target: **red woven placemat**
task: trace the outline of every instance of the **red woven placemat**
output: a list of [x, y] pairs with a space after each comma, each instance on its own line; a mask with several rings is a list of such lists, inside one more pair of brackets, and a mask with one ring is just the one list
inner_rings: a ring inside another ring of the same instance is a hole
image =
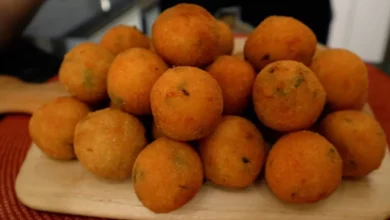
[[[19, 220], [23, 219], [30, 220], [76, 220], [99, 219], [99, 218], [84, 217], [78, 216], [57, 214], [33, 210], [21, 204], [17, 199], [15, 193], [14, 186], [17, 175], [21, 165], [26, 155], [28, 149], [31, 144], [31, 140], [28, 133], [28, 121], [31, 116], [25, 115], [9, 115], [0, 121], [0, 220]], [[389, 143], [390, 133], [390, 102], [386, 99], [386, 95], [390, 93], [390, 77], [386, 75], [375, 67], [368, 65], [370, 83], [369, 92], [369, 102], [377, 118], [385, 130]]]
[[28, 123], [30, 116], [26, 115], [9, 115], [0, 121], [0, 219], [3, 220], [63, 220], [85, 220], [100, 219], [98, 218], [84, 217], [68, 215], [64, 215], [33, 210], [23, 205], [17, 200], [14, 187], [16, 178], [31, 143], [31, 139], [28, 133]]
[[384, 72], [371, 65], [367, 65], [368, 70], [369, 82], [369, 88], [368, 101], [377, 119], [380, 123], [385, 131], [387, 138], [387, 143], [390, 143], [390, 100], [387, 95], [390, 94], [390, 76], [385, 74]]

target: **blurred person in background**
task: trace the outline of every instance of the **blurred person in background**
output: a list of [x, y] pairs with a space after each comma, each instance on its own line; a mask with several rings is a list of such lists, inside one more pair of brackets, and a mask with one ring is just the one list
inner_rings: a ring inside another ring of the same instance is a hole
[[22, 0], [1, 0], [0, 3], [0, 48], [4, 48], [14, 37], [20, 34], [27, 25], [44, 1], [45, 0], [30, 0], [26, 1]]
[[29, 39], [22, 37], [23, 30], [25, 29], [45, 0], [0, 0], [0, 74], [12, 75], [22, 79], [23, 80], [33, 82], [42, 82], [57, 74], [61, 59], [51, 54], [48, 54], [34, 46]]

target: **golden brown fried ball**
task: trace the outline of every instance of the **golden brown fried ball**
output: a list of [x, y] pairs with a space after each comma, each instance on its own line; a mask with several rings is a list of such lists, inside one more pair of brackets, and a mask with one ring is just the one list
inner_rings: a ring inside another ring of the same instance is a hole
[[207, 72], [195, 67], [175, 67], [166, 71], [157, 81], [152, 88], [150, 98], [152, 111], [156, 125], [166, 136], [176, 140], [186, 141], [199, 139], [208, 135], [216, 128], [221, 117], [223, 109], [223, 99], [221, 89], [215, 79]]
[[354, 110], [345, 110], [341, 111], [335, 112], [326, 116], [321, 123], [320, 130], [323, 135], [336, 147], [343, 160], [343, 176], [360, 177], [368, 175], [373, 171], [379, 168], [386, 152], [386, 137], [384, 132], [379, 123], [372, 117], [365, 113]]
[[133, 164], [140, 151], [146, 146], [147, 142], [145, 135], [145, 130], [141, 122], [135, 117], [117, 109], [106, 108], [89, 114], [86, 118], [78, 123], [75, 131], [74, 146], [77, 157], [82, 165], [91, 172], [100, 177], [116, 180], [123, 180], [131, 174]]
[[157, 127], [155, 123], [153, 121], [152, 128], [152, 136], [154, 140], [155, 138], [155, 140], [165, 136]]
[[355, 54], [350, 51], [343, 49], [328, 49], [315, 56], [310, 67], [317, 76], [324, 88], [327, 94], [327, 100], [331, 108], [335, 110], [352, 109], [360, 110], [367, 101], [368, 85], [368, 81], [367, 68], [361, 59]]
[[167, 62], [175, 66], [198, 66], [198, 67], [210, 64], [216, 57], [218, 53], [219, 34], [217, 24], [213, 16], [205, 9], [200, 6], [192, 4], [181, 3], [173, 7], [169, 8], [159, 15], [152, 27], [152, 35], [153, 45], [157, 53]]
[[323, 52], [327, 50], [328, 48], [322, 45], [318, 44], [316, 48], [315, 54], [313, 55], [313, 59], [315, 59], [315, 57], [319, 55]]
[[244, 188], [252, 184], [261, 171], [265, 158], [265, 146], [262, 136], [253, 123], [246, 119], [238, 116], [224, 116], [221, 122], [213, 133], [200, 141], [199, 148], [206, 178], [218, 185], [231, 188]]
[[150, 46], [148, 37], [145, 35], [135, 27], [123, 25], [117, 25], [108, 30], [101, 38], [100, 44], [107, 49], [112, 53], [116, 55], [128, 49], [133, 48], [143, 48], [148, 49]]
[[86, 43], [81, 43], [69, 51], [65, 56], [59, 71], [59, 80], [70, 94], [83, 101], [89, 103], [95, 103], [104, 100], [107, 96], [106, 86], [107, 82], [107, 72], [114, 58], [114, 57], [108, 50], [97, 44], [88, 42]]
[[315, 35], [309, 27], [292, 17], [280, 16], [269, 16], [261, 22], [249, 36], [245, 44], [244, 49], [245, 58], [252, 64], [256, 70], [260, 70], [270, 63], [279, 60], [295, 60], [304, 63], [305, 65], [309, 65], [316, 49], [317, 40]]
[[75, 158], [75, 155], [73, 147], [73, 140], [76, 124], [88, 114], [90, 110], [85, 104], [72, 97], [60, 97], [43, 105], [34, 112], [29, 122], [29, 132], [34, 143], [47, 155], [52, 158], [62, 160], [66, 160]]
[[234, 56], [223, 55], [218, 57], [214, 63], [207, 68], [207, 71], [216, 79], [222, 90], [223, 97], [224, 111], [225, 114], [237, 114], [242, 113], [247, 106], [250, 101], [253, 85], [256, 73], [251, 65], [242, 59]]
[[134, 189], [138, 198], [146, 208], [156, 213], [167, 213], [182, 207], [194, 197], [201, 187], [203, 182], [203, 173], [201, 160], [195, 150], [187, 143], [176, 141], [163, 137], [149, 144], [138, 156], [134, 164], [132, 177]]
[[327, 198], [337, 189], [341, 182], [342, 176], [342, 161], [335, 147], [323, 137], [319, 134], [308, 131], [298, 131], [286, 135], [280, 138], [271, 149], [267, 158], [265, 170], [265, 176], [267, 184], [271, 190], [280, 200], [290, 203], [312, 203]]
[[289, 61], [277, 61], [266, 66], [257, 76], [253, 88], [253, 102], [256, 113], [260, 121], [272, 129], [283, 132], [287, 132], [296, 130], [309, 128], [317, 119], [321, 113], [325, 104], [326, 98], [325, 91], [313, 72], [307, 67], [301, 63], [296, 61]]
[[225, 22], [218, 20], [216, 20], [217, 25], [218, 29], [219, 36], [218, 51], [218, 55], [231, 55], [234, 45], [234, 36], [232, 31], [228, 24], [225, 23]]
[[147, 49], [139, 48], [132, 48], [120, 54], [116, 57], [109, 70], [107, 84], [108, 93], [114, 105], [119, 106], [127, 112], [138, 115], [151, 114], [150, 101], [150, 90], [156, 81], [168, 68], [167, 64], [156, 54]]

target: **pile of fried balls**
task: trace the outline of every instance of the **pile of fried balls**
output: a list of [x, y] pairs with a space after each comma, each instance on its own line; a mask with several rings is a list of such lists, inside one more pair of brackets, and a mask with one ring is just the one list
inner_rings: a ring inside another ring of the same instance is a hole
[[69, 97], [60, 97], [40, 107], [33, 115], [29, 124], [29, 130], [34, 143], [49, 157], [58, 160], [78, 159], [81, 165], [98, 177], [119, 181], [129, 181], [141, 203], [154, 213], [166, 213], [178, 209], [194, 198], [205, 182], [212, 187], [244, 189], [255, 183], [266, 184], [276, 197], [286, 203], [312, 203], [325, 199], [335, 192], [344, 177], [363, 177], [378, 169], [385, 155], [386, 137], [381, 125], [371, 116], [361, 111], [367, 101], [368, 85], [367, 69], [362, 59], [352, 52], [344, 49], [329, 49], [317, 50], [317, 40], [313, 31], [301, 22], [291, 17], [281, 16], [270, 16], [263, 20], [247, 38], [242, 54], [232, 54], [234, 38], [231, 28], [198, 5], [182, 3], [163, 11], [153, 24], [151, 39], [132, 26], [118, 25], [108, 30], [98, 43], [84, 42], [74, 47], [65, 55], [59, 71], [59, 79], [69, 93]]

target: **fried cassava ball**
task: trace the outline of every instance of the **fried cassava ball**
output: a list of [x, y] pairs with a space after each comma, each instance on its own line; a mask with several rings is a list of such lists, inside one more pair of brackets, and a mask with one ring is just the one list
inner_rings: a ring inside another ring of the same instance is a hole
[[334, 144], [343, 159], [343, 175], [351, 177], [360, 177], [368, 175], [373, 171], [379, 168], [386, 152], [386, 135], [378, 122], [372, 117], [365, 113], [354, 110], [345, 110], [332, 113], [326, 116], [322, 121], [320, 127], [320, 131], [328, 140]]
[[34, 143], [47, 155], [52, 158], [62, 160], [66, 160], [75, 158], [73, 146], [74, 133], [76, 124], [88, 114], [91, 110], [85, 104], [72, 97], [60, 97], [43, 105], [34, 112], [29, 122], [29, 132]]
[[310, 67], [317, 76], [324, 88], [327, 94], [327, 100], [330, 106], [333, 110], [354, 109], [360, 110], [367, 101], [368, 87], [368, 82], [367, 67], [358, 56], [350, 51], [343, 49], [327, 49], [316, 55], [313, 60]]
[[132, 167], [135, 160], [140, 151], [146, 146], [147, 142], [145, 135], [145, 129], [140, 121], [135, 117], [117, 109], [106, 108], [106, 109], [96, 111], [87, 115], [84, 119], [77, 124], [75, 132], [74, 145], [76, 155], [82, 165], [97, 176], [109, 179], [118, 180], [124, 179], [131, 175]]
[[203, 165], [206, 178], [218, 185], [231, 188], [244, 188], [252, 184], [262, 169], [266, 152], [262, 135], [257, 129], [253, 123], [244, 118], [237, 116], [224, 116], [221, 122], [213, 133], [200, 141], [199, 145], [199, 149]]
[[162, 137], [149, 144], [138, 156], [134, 164], [132, 178], [134, 190], [138, 198], [146, 208], [156, 213], [164, 213], [173, 211], [183, 206], [193, 198], [202, 186], [203, 180], [203, 175], [202, 164], [199, 156], [193, 148], [188, 144], [183, 142], [175, 141], [165, 137]]
[[219, 35], [218, 52], [219, 50], [218, 55], [231, 55], [234, 45], [234, 36], [232, 31], [228, 24], [225, 23], [225, 22], [218, 20], [216, 20]]
[[150, 101], [150, 90], [156, 81], [168, 68], [167, 64], [156, 54], [147, 49], [139, 48], [132, 48], [121, 53], [116, 57], [109, 70], [107, 84], [108, 93], [112, 102], [123, 109], [127, 112], [137, 115], [151, 114]]
[[101, 39], [100, 44], [107, 49], [112, 53], [116, 55], [128, 49], [133, 48], [143, 48], [148, 49], [150, 46], [148, 37], [145, 35], [135, 27], [128, 26], [121, 24], [115, 26], [110, 29], [103, 35]]
[[342, 176], [342, 160], [336, 149], [332, 144], [319, 134], [308, 131], [299, 131], [285, 135], [278, 140], [271, 149], [267, 158], [265, 170], [265, 176], [267, 184], [273, 193], [281, 200], [288, 203], [312, 203], [327, 198], [337, 189], [341, 182]]
[[242, 113], [247, 106], [250, 101], [253, 85], [256, 73], [251, 65], [239, 57], [224, 55], [218, 57], [214, 63], [207, 68], [207, 71], [216, 79], [222, 90], [223, 98], [224, 110], [224, 114], [237, 114]]
[[80, 100], [89, 103], [96, 103], [107, 98], [107, 73], [111, 64], [114, 59], [114, 55], [106, 49], [98, 44], [88, 42], [79, 44], [68, 52], [66, 54], [59, 70], [59, 79], [69, 93]]
[[277, 61], [268, 65], [257, 75], [253, 88], [253, 102], [256, 113], [260, 121], [269, 127], [277, 131], [286, 132], [309, 128], [317, 119], [324, 107], [326, 99], [326, 95], [324, 89], [314, 73], [307, 67], [301, 63], [296, 61], [289, 61]]
[[167, 9], [158, 16], [152, 27], [152, 37], [154, 49], [166, 62], [175, 66], [203, 66], [211, 63], [216, 57], [218, 55], [219, 35], [217, 23], [213, 16], [205, 9], [200, 6], [192, 4], [182, 3]]
[[155, 138], [155, 140], [159, 138], [164, 137], [164, 134], [159, 130], [154, 122], [153, 121], [152, 128], [152, 136], [154, 140]]
[[269, 16], [261, 22], [249, 36], [244, 47], [244, 54], [246, 59], [253, 65], [256, 70], [260, 70], [270, 63], [280, 60], [295, 60], [304, 63], [305, 65], [309, 65], [316, 50], [317, 40], [315, 35], [309, 27], [292, 17], [280, 16]]
[[223, 99], [221, 89], [215, 79], [207, 72], [195, 67], [176, 67], [167, 70], [155, 83], [151, 91], [150, 97], [152, 113], [157, 127], [163, 134], [172, 139], [186, 141], [199, 139], [208, 135], [215, 129], [221, 117], [223, 109]]

